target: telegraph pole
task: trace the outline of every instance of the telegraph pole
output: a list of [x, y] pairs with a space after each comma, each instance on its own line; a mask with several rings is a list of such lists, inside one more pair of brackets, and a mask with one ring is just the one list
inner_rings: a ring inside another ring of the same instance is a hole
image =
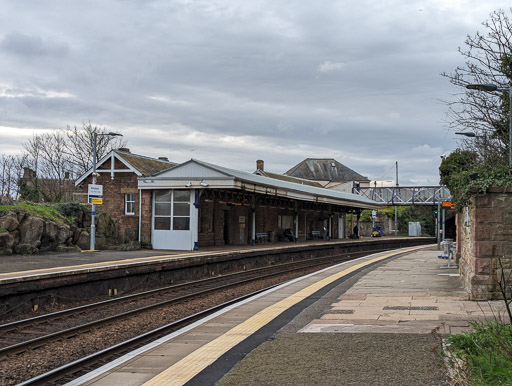
[[[394, 227], [395, 228], [394, 235], [397, 236], [398, 234], [398, 216], [397, 205], [395, 205], [395, 217], [394, 222], [395, 220]], [[396, 186], [398, 189], [398, 185], [399, 187], [398, 178], [398, 161], [396, 161]], [[398, 192], [398, 190], [397, 188], [397, 192]]]

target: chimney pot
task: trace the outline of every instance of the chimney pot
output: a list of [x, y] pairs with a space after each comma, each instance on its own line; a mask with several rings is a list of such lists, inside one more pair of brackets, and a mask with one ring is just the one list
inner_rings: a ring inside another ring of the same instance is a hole
[[265, 171], [264, 170], [264, 161], [262, 160], [257, 160], [256, 162], [256, 166], [257, 170]]

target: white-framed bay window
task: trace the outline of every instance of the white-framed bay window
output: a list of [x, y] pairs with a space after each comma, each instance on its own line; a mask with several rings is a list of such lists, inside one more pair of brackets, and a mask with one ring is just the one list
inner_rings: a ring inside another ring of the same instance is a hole
[[156, 230], [190, 230], [190, 190], [163, 190], [161, 191], [155, 191], [154, 228]]
[[180, 249], [191, 250], [194, 246], [194, 237], [197, 233], [197, 210], [192, 203], [194, 196], [194, 190], [174, 189], [154, 190], [153, 209], [153, 221], [152, 240], [153, 248], [158, 249]]

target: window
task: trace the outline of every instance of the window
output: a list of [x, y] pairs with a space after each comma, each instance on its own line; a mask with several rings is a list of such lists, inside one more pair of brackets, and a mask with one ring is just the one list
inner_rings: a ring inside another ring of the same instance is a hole
[[278, 229], [283, 230], [289, 229], [293, 229], [293, 216], [289, 215], [279, 215], [278, 218]]
[[163, 190], [161, 191], [155, 191], [154, 216], [154, 230], [190, 230], [190, 190]]
[[129, 194], [125, 194], [125, 215], [135, 215], [135, 193], [127, 193]]

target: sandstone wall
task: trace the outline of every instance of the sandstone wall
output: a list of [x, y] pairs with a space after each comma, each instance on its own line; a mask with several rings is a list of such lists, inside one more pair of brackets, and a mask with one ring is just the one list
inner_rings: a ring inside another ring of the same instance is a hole
[[473, 198], [471, 205], [458, 214], [458, 254], [460, 253], [459, 267], [462, 280], [470, 298], [474, 300], [496, 299], [501, 297], [498, 281], [502, 273], [498, 259], [500, 257], [503, 264], [504, 272], [509, 279], [509, 286], [512, 278], [512, 187], [507, 188], [491, 188], [486, 195]]

